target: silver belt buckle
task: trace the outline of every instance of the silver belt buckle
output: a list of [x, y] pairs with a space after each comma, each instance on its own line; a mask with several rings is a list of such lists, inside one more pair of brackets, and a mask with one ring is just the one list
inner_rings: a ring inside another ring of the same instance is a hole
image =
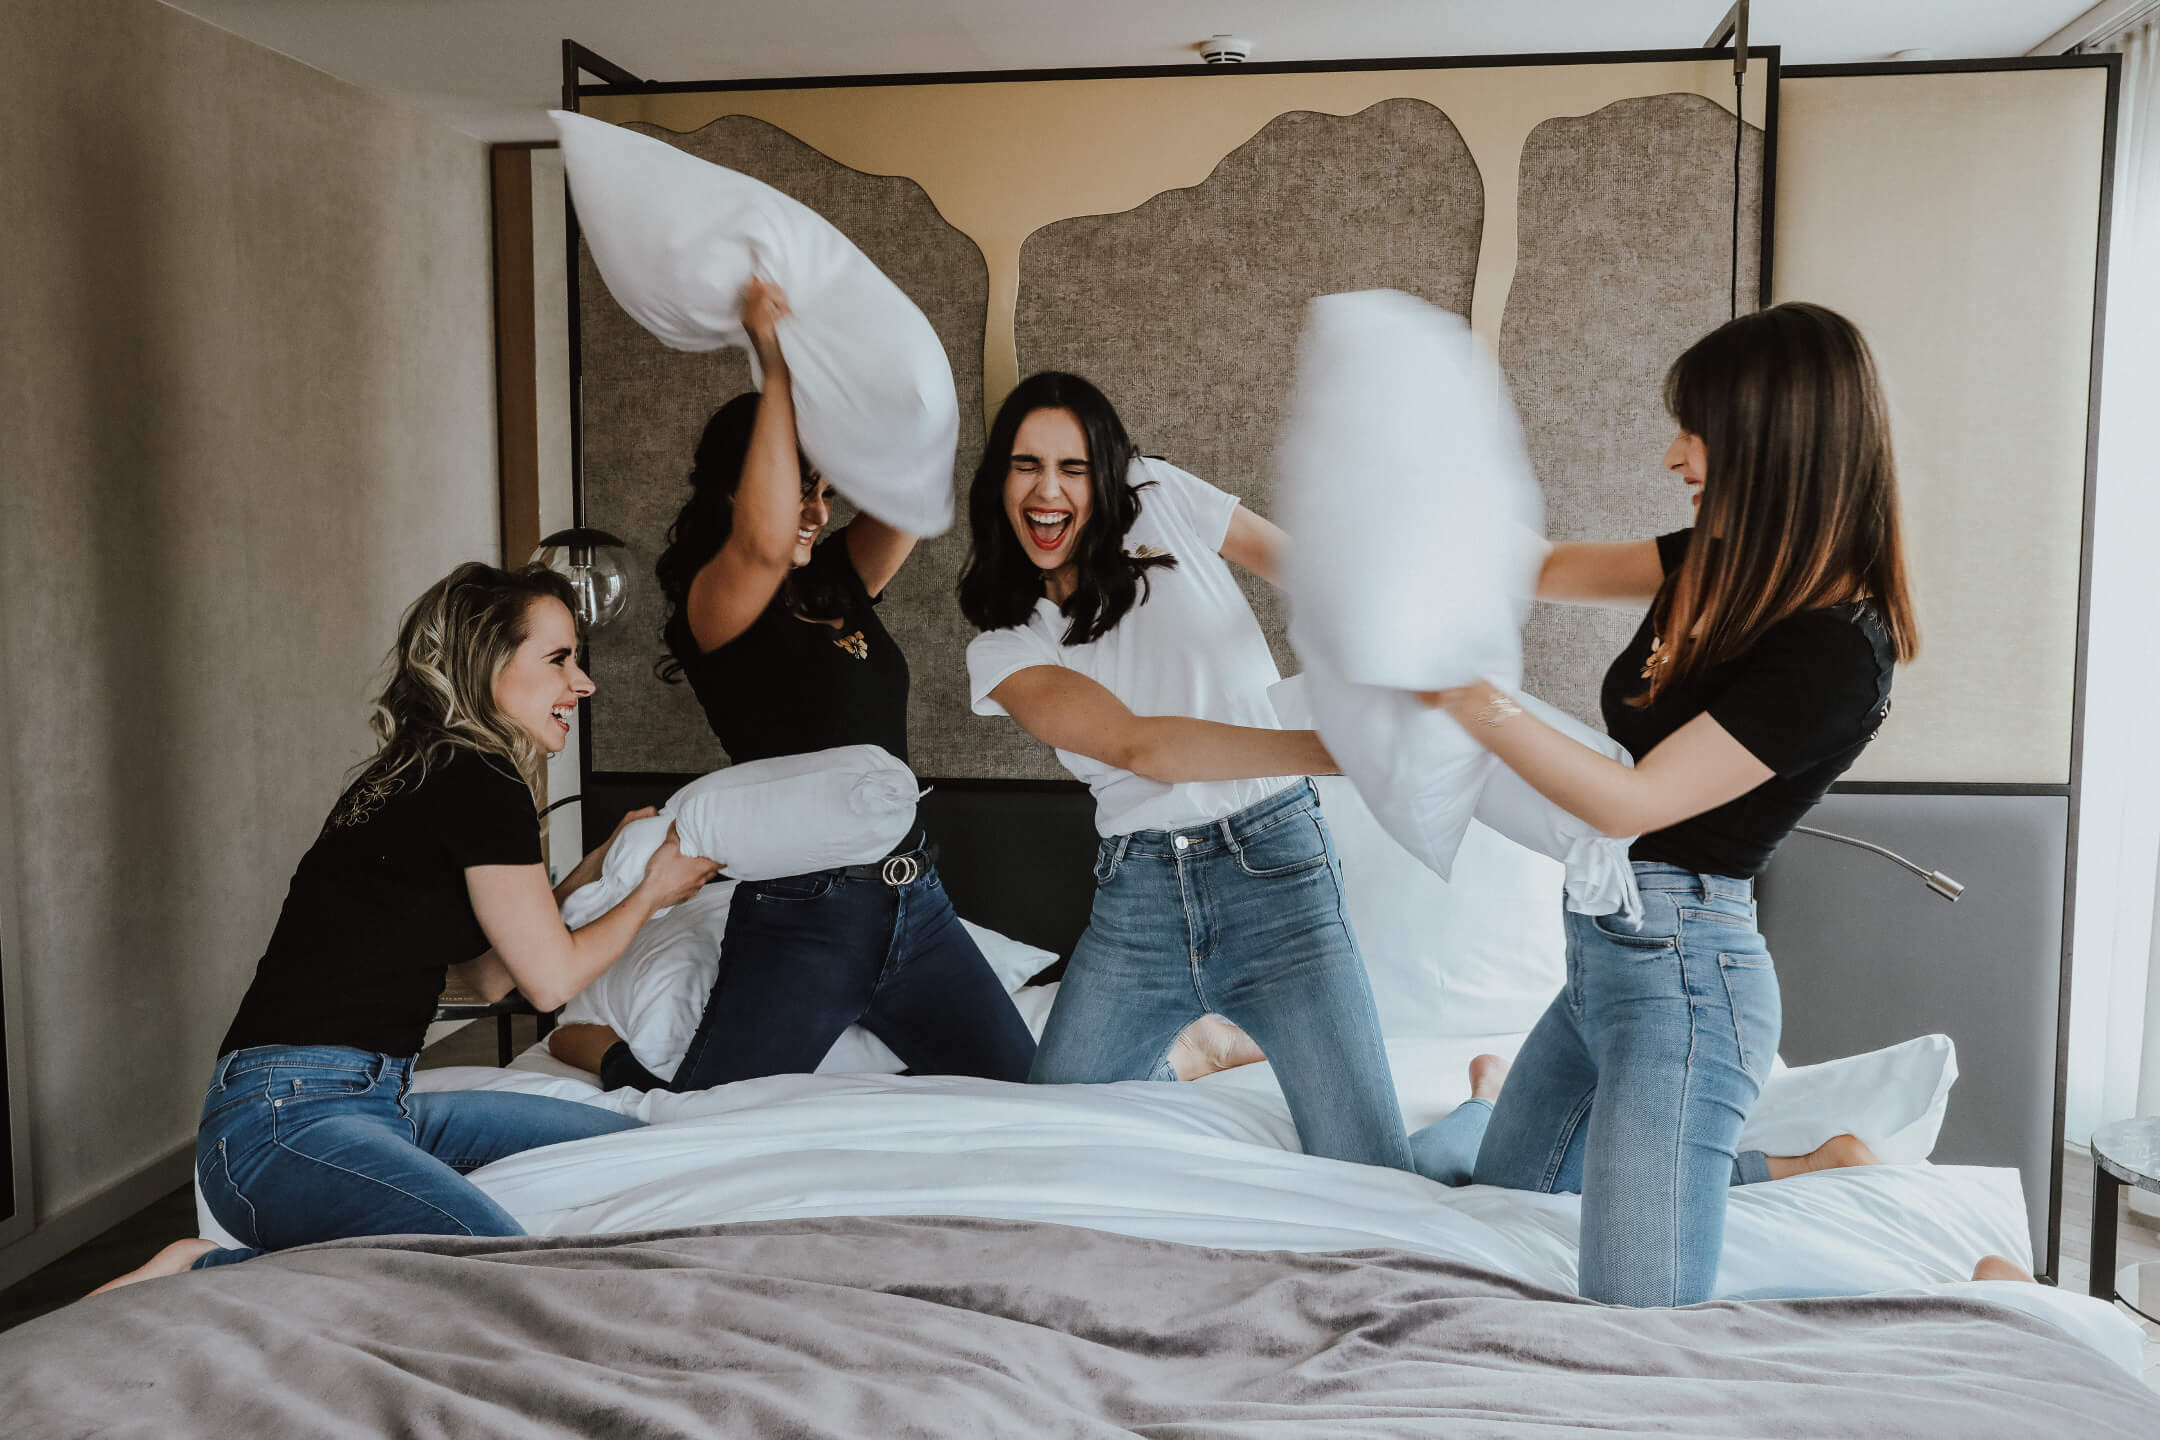
[[923, 865], [914, 853], [888, 857], [881, 866], [881, 879], [889, 886], [897, 888], [910, 884], [922, 877]]

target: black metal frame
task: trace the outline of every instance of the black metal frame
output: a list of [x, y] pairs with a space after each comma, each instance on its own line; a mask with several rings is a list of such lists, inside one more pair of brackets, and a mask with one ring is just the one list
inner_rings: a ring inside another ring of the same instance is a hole
[[[575, 114], [586, 97], [825, 88], [861, 88], [907, 85], [1003, 83], [1116, 78], [1179, 78], [1213, 82], [1237, 75], [1356, 72], [1732, 60], [1736, 53], [1729, 47], [1443, 57], [1417, 57], [1274, 62], [1220, 66], [1182, 65], [880, 74], [667, 82], [647, 80], [567, 37], [562, 42], [562, 108]], [[572, 501], [574, 524], [585, 525], [582, 454], [582, 353], [579, 309], [580, 233], [573, 204], [565, 192], [566, 223]], [[1781, 46], [1750, 44], [1748, 54], [1765, 62], [1764, 141], [1757, 305], [1769, 305], [1773, 257], [1775, 162]], [[592, 760], [592, 725], [581, 701], [579, 742], [581, 783], [633, 783], [665, 772], [596, 772]], [[1021, 788], [1040, 782], [931, 778], [924, 784]], [[581, 83], [582, 74], [598, 75], [604, 83]]]
[[[2091, 590], [2092, 532], [2097, 473], [2104, 328], [2122, 58], [2116, 54], [1783, 66], [1778, 45], [1750, 45], [1750, 54], [1763, 57], [1770, 73], [1765, 93], [1758, 304], [1771, 304], [1780, 87], [1783, 80], [2088, 69], [2107, 72], [2090, 370], [2069, 781], [2059, 784], [1847, 782], [1833, 787], [1833, 793], [1896, 795], [2055, 795], [2068, 800], [2047, 1260], [2043, 1278], [2053, 1283], [2059, 1255], [2070, 1009]], [[567, 38], [563, 43], [563, 108], [575, 112], [585, 97], [735, 91], [1128, 78], [1183, 78], [1205, 83], [1225, 76], [1733, 59], [1731, 48], [1284, 62], [1230, 66], [1191, 65], [857, 75], [672, 82], [647, 81]], [[573, 506], [578, 523], [584, 523], [581, 405], [582, 365], [578, 308], [579, 234], [575, 214], [566, 197], [568, 262]], [[580, 725], [580, 765], [584, 784], [662, 779], [655, 772], [596, 772], [592, 765], [591, 724]], [[947, 778], [924, 782], [947, 787], [1013, 791], [1070, 787], [1078, 783]], [[580, 73], [599, 75], [604, 84], [580, 84]]]
[[2047, 1258], [2040, 1278], [2054, 1284], [2060, 1260], [2060, 1237], [2074, 933], [2090, 620], [2093, 525], [2097, 478], [2105, 320], [2120, 94], [2121, 56], [2110, 54], [1793, 66], [1782, 70], [1780, 79], [1849, 78], [2089, 69], [2105, 70], [2106, 88], [2095, 260], [2094, 308], [2091, 337], [2069, 781], [2059, 785], [2032, 785], [1855, 783], [1833, 787], [1834, 793], [1973, 795], [2005, 794], [2062, 796], [2068, 803], [2058, 1009]]

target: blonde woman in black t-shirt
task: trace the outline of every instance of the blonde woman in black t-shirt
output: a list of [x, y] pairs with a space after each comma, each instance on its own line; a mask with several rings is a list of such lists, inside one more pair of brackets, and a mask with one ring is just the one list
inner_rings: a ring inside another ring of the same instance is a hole
[[[875, 610], [917, 539], [864, 513], [828, 537], [832, 489], [798, 451], [788, 364], [779, 337], [788, 307], [778, 288], [754, 281], [745, 292], [742, 320], [764, 376], [763, 391], [733, 398], [711, 417], [698, 445], [688, 498], [655, 568], [667, 609], [661, 678], [687, 681], [731, 760], [737, 762], [871, 743], [906, 761], [909, 668]], [[763, 1075], [813, 1071], [848, 1025], [859, 1023], [884, 1041], [913, 1072], [1025, 1080], [1035, 1044], [995, 973], [955, 915], [930, 855], [910, 839], [906, 852], [876, 863], [737, 885], [722, 942], [719, 971], [684, 1056], [666, 1081], [647, 1069], [608, 1026], [563, 1025], [549, 1037], [556, 1057], [598, 1074], [603, 1086], [686, 1091]]]
[[1888, 714], [1893, 666], [1915, 655], [1918, 639], [1900, 540], [1895, 473], [1887, 415], [1868, 346], [1850, 322], [1820, 306], [1792, 303], [1736, 319], [1693, 345], [1668, 371], [1664, 398], [1680, 429], [1663, 463], [1688, 489], [1698, 513], [1694, 528], [1648, 541], [1554, 546], [1539, 581], [1540, 599], [1650, 609], [1605, 678], [1601, 704], [1608, 731], [1637, 758], [1632, 769], [1568, 739], [1483, 683], [1426, 696], [1553, 802], [1609, 835], [1638, 835], [1631, 852], [1643, 917], [1567, 915], [1568, 984], [1530, 1034], [1509, 1073], [1491, 1056], [1472, 1066], [1480, 1097], [1412, 1139], [1421, 1172], [1440, 1179], [1582, 1194], [1580, 1290], [1588, 1298], [1632, 1305], [1684, 1305], [1710, 1298], [1718, 1271], [1728, 1184], [1872, 1158], [1851, 1136], [1786, 1162], [1737, 1152], [1737, 1139], [1776, 1053], [1782, 1020], [1777, 978], [1756, 922], [1752, 883], [1782, 839], [1859, 755]]
[[594, 686], [578, 665], [568, 583], [538, 566], [512, 573], [471, 562], [435, 584], [407, 612], [372, 722], [381, 745], [337, 801], [294, 875], [276, 927], [221, 1048], [199, 1122], [197, 1174], [209, 1210], [244, 1249], [183, 1240], [109, 1286], [247, 1259], [263, 1251], [351, 1236], [386, 1234], [522, 1235], [518, 1222], [465, 1177], [466, 1171], [526, 1149], [630, 1129], [641, 1123], [593, 1106], [521, 1093], [470, 1091], [407, 1093], [414, 1059], [452, 966], [491, 1000], [517, 986], [541, 1010], [553, 1010], [607, 969], [652, 912], [687, 899], [718, 871], [713, 861], [683, 856], [671, 830], [631, 897], [575, 933], [561, 922], [557, 897], [596, 877], [605, 850], [593, 852], [551, 894], [532, 794], [547, 756], [564, 747], [570, 714]]

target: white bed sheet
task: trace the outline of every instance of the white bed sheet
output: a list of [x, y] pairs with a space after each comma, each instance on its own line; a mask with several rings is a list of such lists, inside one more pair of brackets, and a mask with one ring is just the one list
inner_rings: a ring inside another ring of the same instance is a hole
[[[1451, 1189], [1409, 1174], [1304, 1156], [1279, 1094], [1259, 1066], [1192, 1084], [1033, 1087], [959, 1077], [777, 1076], [689, 1094], [602, 1092], [536, 1047], [508, 1070], [469, 1068], [421, 1072], [418, 1088], [510, 1088], [583, 1100], [654, 1122], [650, 1128], [512, 1156], [471, 1177], [535, 1234], [603, 1233], [808, 1216], [945, 1214], [1055, 1223], [1219, 1248], [1319, 1251], [1390, 1247], [1459, 1260], [1573, 1293], [1579, 1198], [1474, 1187]], [[1922, 1164], [1833, 1171], [1733, 1191], [1717, 1293], [1721, 1298], [1800, 1289], [1968, 1295], [2048, 1320], [2136, 1375], [2142, 1368], [2142, 1334], [2107, 1304], [2050, 1287], [1970, 1283], [1972, 1264], [1991, 1252], [2031, 1265], [2021, 1185], [2016, 1170]], [[1391, 1046], [1405, 1095], [1444, 1081], [1490, 1038]], [[1428, 1092], [1407, 1118], [1421, 1124], [1438, 1105]]]

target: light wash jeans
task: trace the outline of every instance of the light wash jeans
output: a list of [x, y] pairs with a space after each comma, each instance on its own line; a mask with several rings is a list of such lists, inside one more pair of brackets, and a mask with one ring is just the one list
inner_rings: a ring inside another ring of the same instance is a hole
[[1768, 1179], [1763, 1155], [1736, 1153], [1739, 1134], [1776, 1054], [1782, 1024], [1778, 981], [1756, 921], [1750, 881], [1639, 861], [1633, 868], [1645, 907], [1641, 923], [1567, 913], [1567, 983], [1527, 1038], [1494, 1106], [1475, 1100], [1411, 1138], [1419, 1172], [1443, 1181], [1582, 1195], [1579, 1290], [1589, 1299], [1634, 1306], [1682, 1306], [1711, 1298], [1720, 1264], [1727, 1186]]
[[513, 1236], [525, 1233], [514, 1218], [465, 1177], [466, 1172], [520, 1151], [640, 1127], [642, 1122], [591, 1106], [551, 1097], [497, 1091], [407, 1092], [413, 1060], [338, 1046], [258, 1046], [226, 1053], [217, 1062], [198, 1125], [197, 1174], [207, 1206], [222, 1227], [247, 1247], [212, 1250], [194, 1262], [194, 1268], [236, 1263], [266, 1251], [340, 1238], [393, 1234]]
[[1220, 1013], [1243, 1028], [1271, 1060], [1304, 1149], [1308, 1154], [1408, 1170], [1411, 1160], [1367, 974], [1347, 917], [1339, 865], [1313, 784], [1303, 780], [1225, 819], [1185, 830], [1140, 832], [1102, 840], [1095, 868], [1096, 892], [1089, 925], [1076, 945], [1029, 1077], [1034, 1083], [1091, 1083], [1174, 1078], [1168, 1056], [1179, 1033], [1206, 1013]]

